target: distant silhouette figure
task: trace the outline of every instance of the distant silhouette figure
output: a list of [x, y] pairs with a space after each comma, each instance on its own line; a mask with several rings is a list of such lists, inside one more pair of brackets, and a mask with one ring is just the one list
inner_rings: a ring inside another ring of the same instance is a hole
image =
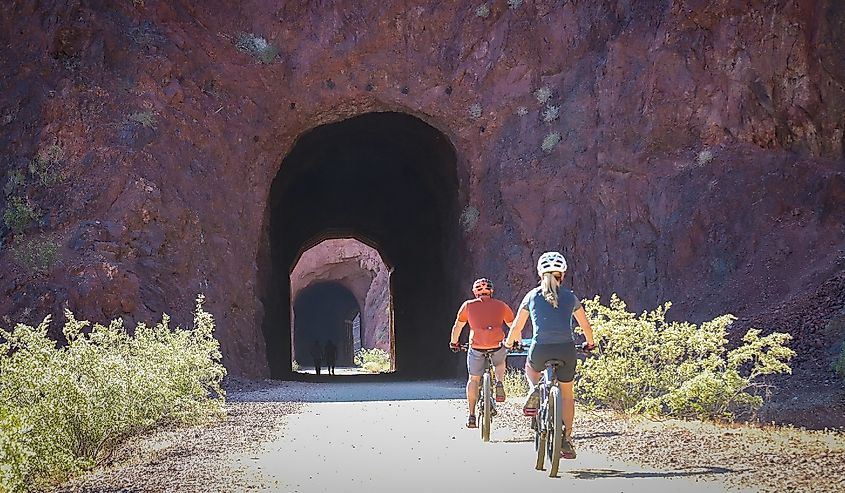
[[335, 373], [335, 367], [337, 355], [337, 348], [331, 340], [327, 340], [324, 349], [324, 354], [329, 374], [334, 375]]
[[322, 358], [323, 356], [322, 352], [322, 348], [319, 340], [315, 340], [311, 350], [311, 354], [314, 364], [316, 375], [321, 375]]

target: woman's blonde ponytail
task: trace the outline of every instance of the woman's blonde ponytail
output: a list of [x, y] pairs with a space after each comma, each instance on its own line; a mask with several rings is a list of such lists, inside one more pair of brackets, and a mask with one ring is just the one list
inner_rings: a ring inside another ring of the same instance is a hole
[[558, 293], [560, 282], [551, 271], [542, 274], [541, 281], [541, 287], [543, 296], [554, 308], [558, 308]]

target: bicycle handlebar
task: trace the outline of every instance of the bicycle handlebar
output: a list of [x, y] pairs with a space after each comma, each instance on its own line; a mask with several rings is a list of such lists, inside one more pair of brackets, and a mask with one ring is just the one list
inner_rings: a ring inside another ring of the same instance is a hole
[[[491, 352], [496, 351], [504, 347], [508, 350], [509, 353], [526, 352], [529, 348], [520, 341], [515, 341], [512, 347], [505, 346], [503, 340], [497, 348], [486, 350]], [[589, 355], [598, 349], [598, 345], [589, 345], [586, 341], [576, 345], [575, 346], [576, 351], [586, 355]], [[458, 345], [452, 345], [451, 347], [454, 352], [462, 351], [467, 352], [470, 348], [469, 342]]]
[[[518, 342], [513, 345], [512, 347], [508, 348], [504, 345], [504, 341], [499, 344], [500, 345], [496, 348], [489, 349], [485, 350], [477, 350], [482, 351], [493, 352], [497, 351], [504, 347], [510, 352], [522, 352], [528, 349], [525, 346]], [[461, 351], [467, 352], [470, 348], [469, 343], [463, 343], [456, 348]]]

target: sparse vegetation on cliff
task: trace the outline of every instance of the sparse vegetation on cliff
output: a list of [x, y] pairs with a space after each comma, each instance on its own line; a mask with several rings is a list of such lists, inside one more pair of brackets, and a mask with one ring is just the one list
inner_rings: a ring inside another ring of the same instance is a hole
[[278, 54], [278, 49], [264, 38], [251, 33], [239, 33], [235, 40], [235, 46], [238, 50], [249, 54], [264, 64], [272, 64]]
[[32, 160], [29, 165], [29, 172], [37, 181], [42, 187], [49, 187], [61, 182], [64, 178], [59, 169], [64, 156], [64, 151], [59, 145], [51, 145]]
[[551, 97], [552, 93], [550, 87], [545, 86], [538, 89], [533, 93], [539, 103], [544, 104], [548, 102]]
[[549, 132], [544, 138], [541, 145], [541, 149], [546, 152], [551, 152], [561, 139], [560, 133], [555, 132]]
[[843, 342], [838, 356], [832, 364], [832, 367], [839, 377], [845, 380], [845, 342]]
[[544, 108], [543, 113], [543, 121], [547, 123], [551, 122], [555, 120], [559, 117], [560, 110], [560, 106], [556, 105], [549, 105]]
[[145, 128], [155, 129], [157, 125], [157, 119], [155, 113], [148, 111], [143, 112], [139, 112], [133, 113], [129, 115], [129, 121], [133, 123], [138, 124]]
[[15, 263], [34, 274], [42, 274], [50, 271], [55, 264], [59, 256], [59, 244], [51, 238], [45, 236], [28, 238], [23, 235], [18, 235], [13, 241], [10, 247], [10, 252]]
[[37, 221], [41, 216], [40, 209], [35, 205], [30, 202], [28, 198], [19, 196], [14, 196], [10, 198], [3, 215], [4, 225], [14, 234], [19, 234], [30, 225], [33, 221]]
[[483, 109], [480, 103], [475, 103], [468, 108], [468, 113], [470, 117], [474, 120], [480, 118], [482, 114]]
[[172, 329], [167, 316], [154, 326], [138, 325], [133, 335], [129, 335], [119, 319], [106, 326], [79, 321], [67, 310], [63, 332], [69, 343], [61, 348], [47, 336], [49, 317], [36, 327], [19, 324], [11, 331], [0, 329], [0, 416], [0, 491], [15, 492], [42, 490], [109, 459], [116, 446], [128, 438], [160, 425], [178, 425], [200, 423], [218, 419], [224, 414], [224, 394], [220, 385], [225, 373], [217, 340], [213, 336], [214, 323], [211, 315], [203, 310], [203, 297], [198, 297], [192, 330]]

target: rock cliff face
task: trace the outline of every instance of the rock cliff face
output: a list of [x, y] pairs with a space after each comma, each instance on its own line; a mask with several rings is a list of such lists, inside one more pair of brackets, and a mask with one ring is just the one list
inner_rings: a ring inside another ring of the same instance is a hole
[[[620, 294], [636, 311], [672, 299], [674, 316], [702, 320], [727, 312], [775, 328], [792, 321], [800, 300], [819, 300], [825, 315], [843, 310], [842, 274], [845, 269], [845, 4], [835, 0], [788, 2], [686, 0], [325, 2], [144, 0], [10, 0], [0, 5], [0, 177], [4, 223], [0, 261], [0, 311], [5, 323], [35, 321], [66, 306], [87, 319], [153, 320], [166, 311], [184, 325], [198, 291], [207, 295], [230, 372], [248, 375], [284, 374], [290, 352], [288, 274], [303, 245], [351, 235], [369, 240], [393, 267], [397, 369], [427, 376], [456, 366], [442, 347], [455, 312], [473, 279], [481, 274], [497, 281], [497, 296], [513, 304], [534, 284], [534, 261], [543, 250], [560, 249], [572, 264], [569, 280], [579, 296]], [[803, 318], [798, 330], [812, 338], [820, 319]]]

